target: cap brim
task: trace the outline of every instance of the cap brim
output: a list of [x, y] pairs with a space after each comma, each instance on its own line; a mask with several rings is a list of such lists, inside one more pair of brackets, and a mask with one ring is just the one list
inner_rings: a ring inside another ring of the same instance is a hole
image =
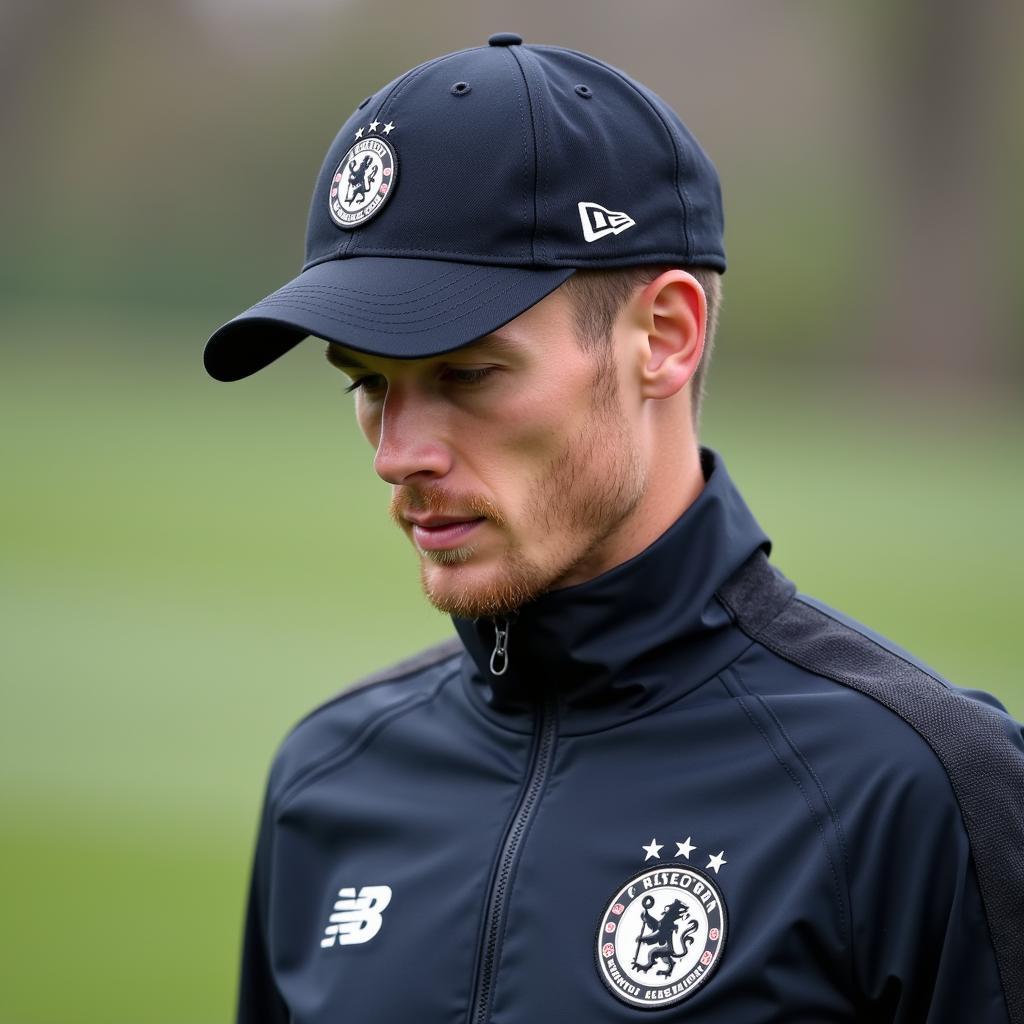
[[208, 340], [203, 358], [207, 372], [217, 380], [232, 381], [246, 377], [272, 362], [310, 335], [363, 352], [396, 358], [422, 358], [459, 348], [499, 328], [544, 298], [574, 273], [574, 268], [538, 269], [387, 257], [356, 257], [319, 263], [217, 330]]

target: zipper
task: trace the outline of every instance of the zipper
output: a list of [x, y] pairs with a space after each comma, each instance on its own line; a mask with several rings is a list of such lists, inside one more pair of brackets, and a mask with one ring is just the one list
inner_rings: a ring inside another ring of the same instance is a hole
[[512, 620], [508, 616], [500, 620], [494, 619], [495, 633], [495, 645], [491, 655], [489, 667], [492, 674], [496, 676], [501, 676], [506, 672], [509, 664], [508, 647], [508, 640]]
[[526, 783], [520, 801], [506, 833], [498, 866], [489, 892], [482, 948], [479, 963], [477, 986], [469, 1024], [485, 1024], [488, 1020], [499, 944], [502, 936], [509, 881], [531, 818], [539, 802], [549, 771], [557, 730], [556, 699], [553, 694], [545, 694], [544, 702], [537, 716], [529, 770]]

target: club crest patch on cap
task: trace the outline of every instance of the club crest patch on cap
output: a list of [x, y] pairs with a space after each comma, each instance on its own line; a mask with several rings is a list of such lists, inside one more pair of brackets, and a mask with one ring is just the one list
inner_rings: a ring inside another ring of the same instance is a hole
[[603, 914], [597, 938], [597, 960], [602, 980], [619, 999], [628, 1004], [650, 1009], [675, 1004], [694, 994], [708, 980], [720, 960], [725, 945], [727, 924], [725, 907], [718, 887], [706, 874], [688, 865], [665, 864], [650, 868], [631, 878], [612, 898]]
[[[348, 229], [359, 227], [378, 213], [394, 190], [397, 177], [397, 159], [393, 146], [383, 138], [373, 134], [363, 138], [364, 129], [358, 129], [356, 142], [347, 152], [339, 164], [331, 182], [328, 202], [331, 218], [338, 227]], [[379, 122], [372, 122], [369, 131], [375, 131]]]

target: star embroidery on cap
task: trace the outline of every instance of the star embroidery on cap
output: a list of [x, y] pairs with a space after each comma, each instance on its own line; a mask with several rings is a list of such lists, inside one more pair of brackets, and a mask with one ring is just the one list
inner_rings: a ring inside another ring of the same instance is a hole
[[711, 855], [707, 866], [706, 867], [714, 870], [717, 876], [722, 865], [728, 863], [724, 856], [724, 850], [717, 855]]
[[385, 135], [388, 135], [395, 127], [394, 123], [389, 122], [384, 125], [383, 131]]
[[355, 138], [358, 139], [362, 138], [364, 131], [362, 127], [355, 132]]
[[369, 124], [369, 131], [377, 131], [378, 125], [379, 127], [380, 121], [375, 120]]
[[689, 835], [683, 843], [677, 842], [677, 856], [683, 856], [689, 859], [691, 853], [696, 847], [692, 843], [691, 838]]
[[642, 847], [646, 852], [645, 861], [653, 858], [656, 859], [660, 859], [660, 851], [664, 844], [657, 844], [656, 838], [652, 838], [651, 844], [646, 845], [642, 845]]

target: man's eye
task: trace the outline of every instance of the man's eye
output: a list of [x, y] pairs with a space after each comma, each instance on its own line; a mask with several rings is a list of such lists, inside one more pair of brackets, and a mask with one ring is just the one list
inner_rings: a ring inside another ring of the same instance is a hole
[[460, 384], [472, 385], [480, 383], [494, 372], [495, 367], [465, 368], [449, 367], [443, 372], [446, 378]]
[[[494, 372], [495, 367], [464, 368], [456, 367], [445, 367], [441, 374], [441, 379], [446, 382], [464, 386], [471, 386], [481, 383]], [[346, 393], [361, 391], [365, 394], [375, 396], [387, 392], [387, 380], [383, 375], [375, 374], [368, 374], [353, 380], [345, 389]]]
[[361, 390], [368, 393], [375, 393], [386, 389], [386, 379], [381, 375], [368, 375], [363, 377], [355, 379], [345, 390], [346, 393], [352, 393]]

